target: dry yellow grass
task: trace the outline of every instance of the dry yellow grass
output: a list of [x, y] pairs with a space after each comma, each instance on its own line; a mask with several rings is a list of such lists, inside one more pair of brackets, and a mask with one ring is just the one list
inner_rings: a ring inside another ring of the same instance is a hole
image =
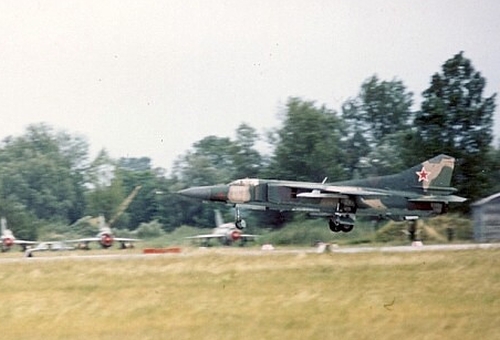
[[365, 254], [275, 254], [244, 256], [241, 250], [212, 250], [194, 250], [183, 254], [122, 259], [112, 258], [106, 260], [73, 258], [50, 261], [30, 260], [0, 264], [0, 322], [2, 338], [30, 339], [317, 339], [500, 339], [500, 250], [484, 250], [398, 254], [369, 253]]

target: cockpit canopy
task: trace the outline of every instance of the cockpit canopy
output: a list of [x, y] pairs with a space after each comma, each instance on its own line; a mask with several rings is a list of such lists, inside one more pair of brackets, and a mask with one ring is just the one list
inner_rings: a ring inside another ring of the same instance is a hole
[[244, 179], [240, 179], [233, 181], [229, 183], [229, 186], [257, 186], [261, 182], [259, 179], [255, 178], [246, 178]]

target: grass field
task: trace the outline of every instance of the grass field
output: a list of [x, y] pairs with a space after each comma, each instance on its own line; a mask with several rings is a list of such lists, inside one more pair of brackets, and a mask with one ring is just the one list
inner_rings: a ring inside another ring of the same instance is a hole
[[479, 250], [448, 252], [333, 254], [262, 254], [244, 255], [245, 249], [187, 249], [183, 254], [132, 258], [82, 259], [82, 255], [56, 260], [29, 259], [0, 263], [0, 297], [2, 304], [0, 311], [1, 337], [7, 339], [293, 339], [500, 339], [500, 250]]

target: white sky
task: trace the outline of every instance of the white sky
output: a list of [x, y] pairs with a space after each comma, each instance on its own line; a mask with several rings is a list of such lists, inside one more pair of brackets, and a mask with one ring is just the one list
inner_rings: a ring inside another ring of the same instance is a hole
[[[190, 148], [193, 143], [209, 135], [233, 138], [235, 130], [243, 121], [261, 131], [279, 126], [278, 112], [289, 96], [298, 96], [338, 110], [347, 98], [356, 96], [363, 81], [375, 73], [383, 80], [401, 79], [418, 103], [422, 92], [429, 87], [431, 76], [441, 70], [441, 64], [462, 50], [488, 81], [485, 97], [500, 91], [500, 1], [434, 0], [407, 1], [263, 0], [206, 1], [178, 0], [137, 1], [119, 0], [1, 0], [0, 5], [0, 107], [2, 120], [0, 138], [24, 133], [28, 124], [45, 122], [56, 129], [87, 136], [93, 157], [103, 147], [114, 157], [151, 157], [154, 165], [170, 170], [173, 161]], [[496, 136], [500, 136], [500, 116], [496, 109]]]

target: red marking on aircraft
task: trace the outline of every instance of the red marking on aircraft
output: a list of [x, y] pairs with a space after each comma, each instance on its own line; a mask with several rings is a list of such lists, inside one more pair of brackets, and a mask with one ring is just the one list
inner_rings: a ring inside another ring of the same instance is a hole
[[240, 239], [241, 237], [241, 233], [239, 231], [235, 230], [234, 229], [231, 233], [231, 237], [233, 241], [236, 241]]
[[423, 181], [428, 182], [429, 180], [428, 176], [432, 173], [427, 171], [426, 171], [425, 167], [422, 167], [422, 170], [415, 173], [419, 176], [418, 181], [421, 182]]

